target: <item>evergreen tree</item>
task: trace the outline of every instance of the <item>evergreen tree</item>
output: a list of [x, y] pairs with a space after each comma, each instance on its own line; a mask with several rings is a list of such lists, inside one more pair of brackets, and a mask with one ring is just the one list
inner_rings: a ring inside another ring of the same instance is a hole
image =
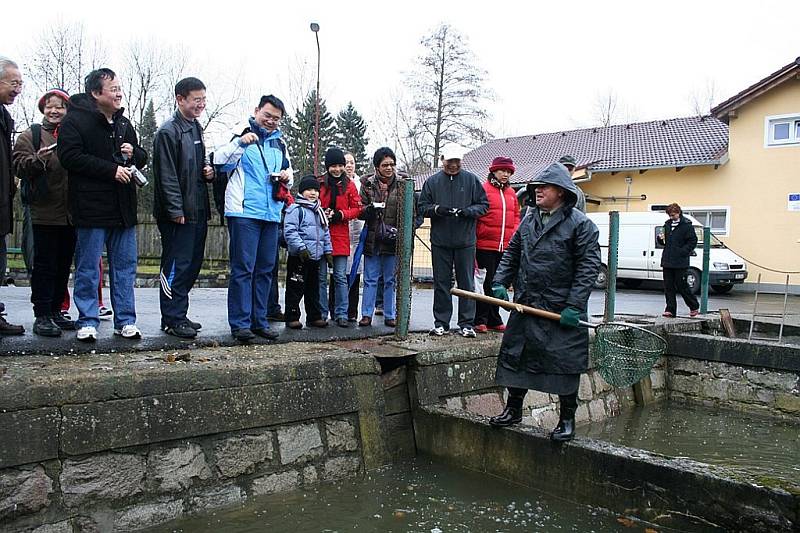
[[[152, 163], [152, 157], [154, 137], [157, 130], [157, 126], [154, 105], [152, 100], [150, 100], [138, 128], [139, 145], [149, 154], [151, 163]], [[153, 201], [153, 193], [151, 187], [149, 191], [141, 190], [138, 196], [138, 212], [141, 214], [148, 214], [152, 213]], [[143, 171], [149, 180], [153, 180], [152, 165], [148, 165]]]
[[367, 157], [366, 151], [366, 147], [369, 141], [366, 135], [367, 126], [362, 117], [356, 110], [350, 101], [346, 108], [339, 112], [336, 118], [336, 142], [343, 150], [353, 152], [356, 163], [356, 173], [363, 176], [365, 172], [371, 172], [372, 168]]
[[327, 110], [325, 100], [320, 100], [319, 148], [318, 153], [320, 169], [314, 172], [314, 157], [313, 153], [315, 117], [316, 91], [312, 91], [307, 97], [301, 109], [292, 117], [288, 118], [285, 132], [287, 139], [287, 145], [292, 162], [293, 169], [302, 176], [313, 173], [318, 174], [324, 173], [324, 154], [328, 147], [335, 145], [336, 141], [336, 128], [334, 119]]

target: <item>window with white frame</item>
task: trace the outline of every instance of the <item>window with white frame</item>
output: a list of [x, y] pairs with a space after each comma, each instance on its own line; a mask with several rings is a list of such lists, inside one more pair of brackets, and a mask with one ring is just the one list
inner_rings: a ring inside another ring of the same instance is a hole
[[767, 117], [765, 123], [765, 146], [779, 146], [800, 144], [800, 114], [791, 114], [789, 115], [783, 115]]
[[719, 235], [727, 235], [729, 230], [729, 208], [725, 207], [718, 207], [685, 207], [682, 209], [684, 214], [689, 215], [696, 219], [701, 225], [710, 227], [712, 234]]

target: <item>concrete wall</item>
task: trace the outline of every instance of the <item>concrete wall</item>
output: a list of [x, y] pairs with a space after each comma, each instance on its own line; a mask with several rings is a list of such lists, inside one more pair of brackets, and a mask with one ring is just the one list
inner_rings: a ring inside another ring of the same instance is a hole
[[248, 497], [306, 486], [321, 481], [351, 477], [390, 461], [380, 369], [372, 356], [345, 350], [331, 344], [302, 344], [200, 349], [192, 351], [189, 363], [176, 361], [163, 352], [55, 358], [5, 357], [0, 389], [0, 531], [129, 531], [221, 506], [232, 505]]

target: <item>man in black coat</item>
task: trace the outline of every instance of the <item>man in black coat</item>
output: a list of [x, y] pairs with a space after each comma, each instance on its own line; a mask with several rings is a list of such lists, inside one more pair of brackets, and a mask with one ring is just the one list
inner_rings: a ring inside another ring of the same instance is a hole
[[691, 317], [698, 316], [699, 303], [689, 287], [687, 281], [687, 270], [690, 264], [690, 256], [694, 253], [698, 240], [695, 230], [691, 222], [683, 216], [680, 206], [676, 203], [672, 203], [665, 209], [669, 219], [665, 222], [662, 240], [664, 246], [661, 259], [666, 303], [666, 308], [663, 316], [669, 318], [675, 317], [677, 313], [676, 293], [680, 293], [689, 309]]
[[[474, 274], [477, 220], [489, 210], [488, 199], [480, 181], [476, 175], [461, 168], [463, 149], [453, 144], [444, 147], [442, 154], [442, 170], [428, 178], [422, 188], [418, 203], [418, 209], [422, 216], [431, 219], [430, 235], [434, 284], [434, 328], [430, 330], [430, 335], [441, 336], [449, 331], [453, 309], [450, 291], [452, 284], [452, 274], [454, 270], [458, 288], [469, 291], [474, 291]], [[474, 337], [475, 300], [460, 297], [458, 311], [458, 324], [462, 337]]]
[[578, 325], [580, 320], [587, 320], [588, 300], [601, 264], [598, 228], [575, 206], [578, 196], [569, 172], [561, 163], [554, 163], [534, 179], [536, 207], [523, 219], [504, 253], [493, 280], [493, 296], [508, 300], [507, 286], [514, 285], [514, 302], [561, 314], [561, 323], [512, 311], [503, 338], [497, 362], [496, 383], [508, 388], [509, 395], [506, 410], [489, 421], [493, 426], [509, 426], [521, 422], [523, 399], [529, 388], [560, 396], [560, 421], [551, 435], [552, 440], [563, 441], [573, 439], [580, 374], [588, 369], [588, 331]]
[[210, 210], [207, 182], [213, 179], [213, 170], [205, 161], [205, 149], [201, 128], [197, 120], [204, 110], [206, 103], [206, 87], [199, 79], [191, 77], [180, 80], [175, 87], [177, 110], [156, 132], [153, 149], [154, 195], [154, 213], [161, 236], [162, 246], [160, 281], [160, 303], [162, 327], [167, 333], [182, 338], [194, 338], [201, 325], [188, 319], [188, 294], [197, 279], [202, 265]]
[[[3, 256], [6, 254], [5, 242], [6, 236], [13, 232], [13, 200], [16, 189], [12, 169], [12, 143], [11, 138], [14, 131], [14, 122], [5, 106], [11, 105], [22, 90], [23, 82], [17, 64], [7, 58], [0, 56], [0, 236]], [[24, 333], [24, 328], [19, 325], [10, 324], [0, 315], [0, 335], [19, 335]], [[0, 277], [4, 277], [6, 261], [2, 260], [3, 267]]]
[[85, 79], [85, 93], [73, 96], [58, 139], [58, 157], [63, 167], [68, 171], [70, 212], [77, 235], [76, 264], [74, 280], [74, 300], [79, 312], [77, 340], [92, 342], [97, 338], [98, 314], [97, 287], [100, 280], [99, 264], [104, 246], [107, 250], [110, 272], [112, 305], [114, 309], [114, 333], [128, 339], [140, 339], [142, 334], [136, 326], [134, 290], [137, 261], [136, 231], [137, 217], [137, 186], [133, 166], [142, 167], [147, 163], [147, 153], [139, 146], [135, 130], [123, 113], [120, 81], [111, 69], [101, 68], [90, 73]]

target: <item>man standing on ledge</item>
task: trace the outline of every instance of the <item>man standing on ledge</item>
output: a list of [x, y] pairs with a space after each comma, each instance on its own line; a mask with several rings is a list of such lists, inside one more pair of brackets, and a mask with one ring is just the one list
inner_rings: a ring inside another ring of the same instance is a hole
[[561, 163], [554, 163], [534, 180], [536, 207], [524, 218], [504, 254], [493, 281], [492, 292], [496, 298], [508, 299], [507, 287], [514, 283], [514, 302], [561, 314], [561, 323], [512, 311], [498, 357], [495, 383], [508, 388], [508, 401], [503, 413], [490, 419], [491, 425], [501, 427], [521, 422], [523, 400], [528, 388], [560, 396], [560, 421], [550, 437], [557, 442], [573, 439], [580, 374], [588, 369], [588, 330], [578, 326], [580, 320], [587, 320], [588, 300], [601, 263], [597, 227], [575, 207], [577, 192], [567, 169]]
[[[431, 219], [430, 239], [432, 247], [432, 261], [434, 284], [434, 328], [429, 331], [431, 335], [442, 336], [449, 330], [453, 309], [450, 291], [452, 284], [452, 273], [454, 269], [458, 288], [469, 291], [474, 291], [474, 274], [477, 219], [487, 213], [489, 204], [486, 194], [477, 176], [461, 168], [464, 152], [461, 147], [451, 144], [444, 147], [442, 154], [442, 170], [428, 178], [424, 184], [419, 198], [418, 207], [423, 216]], [[459, 298], [458, 324], [462, 337], [477, 337], [473, 328], [476, 304], [473, 299]]]

